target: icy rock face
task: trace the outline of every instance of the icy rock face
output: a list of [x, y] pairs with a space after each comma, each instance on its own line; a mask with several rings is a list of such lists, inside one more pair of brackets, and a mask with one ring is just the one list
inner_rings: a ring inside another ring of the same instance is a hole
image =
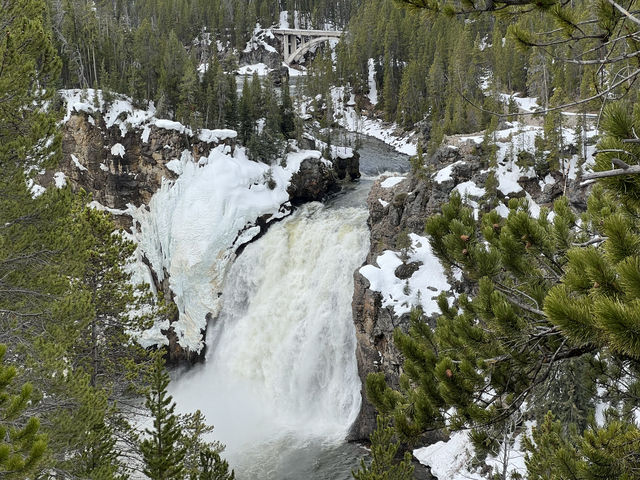
[[[141, 337], [143, 345], [167, 344], [172, 361], [198, 361], [204, 353], [203, 337], [207, 319], [215, 316], [219, 308], [218, 296], [226, 270], [242, 247], [265, 231], [269, 223], [291, 213], [290, 203], [321, 199], [340, 188], [331, 162], [324, 160], [318, 151], [302, 150], [289, 153], [283, 166], [272, 166], [247, 160], [244, 148], [235, 146], [236, 131], [227, 130], [192, 130], [176, 122], [158, 119], [152, 106], [147, 110], [135, 109], [127, 99], [117, 99], [106, 107], [99, 92], [91, 95], [95, 101], [83, 103], [81, 91], [62, 91], [67, 101], [67, 113], [63, 122], [63, 155], [59, 168], [45, 173], [39, 180], [40, 185], [62, 185], [61, 177], [76, 190], [80, 188], [92, 194], [95, 206], [113, 212], [117, 223], [128, 231], [139, 244], [138, 259], [146, 281], [178, 305], [178, 314], [169, 325], [158, 325]], [[200, 281], [193, 276], [207, 277], [208, 281]]]
[[[124, 210], [130, 204], [137, 206], [149, 203], [153, 194], [160, 188], [163, 178], [174, 179], [178, 176], [172, 166], [172, 161], [180, 158], [185, 150], [189, 151], [196, 162], [202, 157], [206, 157], [212, 149], [221, 144], [227, 145], [232, 152], [235, 147], [235, 135], [207, 138], [191, 137], [184, 132], [166, 127], [161, 121], [145, 126], [144, 130], [130, 129], [122, 136], [122, 131], [116, 124], [108, 128], [103, 115], [91, 115], [86, 112], [76, 112], [70, 116], [64, 125], [62, 146], [63, 154], [60, 168], [71, 181], [73, 188], [81, 187], [93, 195], [93, 199], [103, 205], [113, 209]], [[118, 217], [121, 226], [130, 227], [130, 219], [127, 217]], [[73, 160], [74, 156], [85, 169], [81, 169]]]

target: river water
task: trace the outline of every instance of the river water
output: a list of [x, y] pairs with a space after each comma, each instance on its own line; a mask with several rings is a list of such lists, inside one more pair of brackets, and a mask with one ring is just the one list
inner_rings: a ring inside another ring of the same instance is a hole
[[365, 259], [369, 246], [366, 198], [375, 177], [385, 171], [407, 171], [408, 159], [376, 139], [364, 137], [360, 151], [362, 180], [346, 187], [326, 204], [312, 203], [299, 208], [291, 217], [271, 227], [263, 237], [248, 246], [233, 264], [226, 279], [223, 294], [224, 304], [220, 315], [208, 328], [206, 362], [189, 371], [172, 384], [172, 393], [182, 411], [201, 410], [215, 427], [212, 437], [226, 444], [224, 456], [235, 470], [238, 480], [348, 480], [366, 452], [360, 445], [345, 443], [344, 439], [361, 406], [361, 387], [355, 360], [355, 332], [352, 319], [353, 272]]

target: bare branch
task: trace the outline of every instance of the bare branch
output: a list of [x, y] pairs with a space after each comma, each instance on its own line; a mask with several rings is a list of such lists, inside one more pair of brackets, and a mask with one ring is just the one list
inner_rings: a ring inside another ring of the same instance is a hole
[[578, 247], [584, 247], [592, 245], [597, 243], [601, 243], [605, 241], [608, 237], [603, 237], [597, 236], [585, 242], [581, 243], [574, 243], [573, 246]]
[[625, 169], [624, 168], [605, 171], [599, 172], [595, 172], [583, 175], [583, 180], [591, 180], [603, 178], [607, 178], [626, 175], [633, 175], [640, 174], [640, 165], [629, 166], [629, 167]]
[[639, 25], [640, 25], [640, 19], [639, 19], [632, 14], [613, 0], [608, 0], [608, 2], [628, 18], [635, 23]]

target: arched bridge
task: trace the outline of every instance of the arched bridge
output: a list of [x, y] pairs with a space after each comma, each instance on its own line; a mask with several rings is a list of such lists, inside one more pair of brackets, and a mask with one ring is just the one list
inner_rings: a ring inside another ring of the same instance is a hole
[[288, 65], [299, 60], [311, 48], [315, 45], [334, 39], [338, 39], [345, 33], [340, 31], [309, 30], [299, 29], [272, 29], [272, 33], [282, 36], [282, 43], [284, 62]]

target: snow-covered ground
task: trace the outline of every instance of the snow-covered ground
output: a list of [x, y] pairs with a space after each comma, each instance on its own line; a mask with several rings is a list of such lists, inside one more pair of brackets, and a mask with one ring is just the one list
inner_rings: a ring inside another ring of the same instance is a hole
[[508, 446], [502, 445], [498, 454], [494, 456], [490, 455], [486, 458], [486, 463], [492, 470], [491, 474], [481, 473], [470, 465], [475, 454], [475, 450], [469, 437], [469, 432], [465, 430], [453, 433], [448, 441], [441, 441], [426, 447], [415, 449], [412, 454], [421, 464], [430, 467], [432, 474], [439, 480], [485, 480], [494, 474], [501, 475], [504, 471], [508, 478], [513, 478], [513, 474], [519, 474], [522, 478], [526, 478], [525, 456], [522, 447], [522, 441], [525, 434], [530, 436], [533, 422], [525, 422], [523, 432], [508, 435]]
[[[544, 135], [542, 127], [516, 122], [506, 122], [506, 128], [497, 131], [491, 141], [495, 141], [497, 166], [495, 170], [495, 175], [498, 182], [498, 191], [506, 197], [523, 192], [523, 188], [517, 181], [521, 178], [533, 178], [537, 176], [533, 167], [524, 168], [518, 164], [517, 158], [518, 152], [526, 152], [532, 155], [536, 154], [535, 139]], [[580, 167], [578, 153], [562, 160], [561, 171], [566, 178], [571, 181], [576, 179], [580, 168], [584, 171], [589, 171], [595, 162], [594, 153], [596, 149], [595, 145], [587, 145], [586, 150], [586, 156], [584, 164]], [[458, 135], [445, 138], [445, 143], [449, 144], [455, 148], [465, 142], [470, 141], [479, 144], [483, 142], [484, 137], [482, 133], [473, 135]], [[463, 195], [467, 194], [471, 197], [478, 197], [484, 194], [481, 188], [468, 184], [454, 187]], [[435, 173], [433, 177], [436, 182], [441, 183], [451, 179], [451, 173], [456, 164], [452, 164]], [[565, 146], [576, 144], [575, 129], [563, 128], [562, 133], [563, 142]], [[525, 197], [529, 200], [530, 211], [535, 217], [540, 213], [540, 206], [536, 204], [529, 193], [525, 191]], [[541, 190], [557, 182], [550, 174], [543, 179], [539, 179], [538, 183]], [[593, 126], [588, 126], [585, 132], [585, 139], [591, 143], [597, 132]], [[501, 205], [497, 210], [503, 217], [509, 213], [505, 205]]]
[[[404, 252], [385, 250], [376, 260], [377, 265], [366, 265], [360, 268], [360, 272], [370, 283], [370, 289], [382, 293], [382, 307], [392, 307], [395, 315], [399, 316], [418, 306], [422, 307], [425, 314], [429, 315], [439, 311], [436, 300], [438, 295], [443, 291], [449, 290], [450, 286], [448, 282], [443, 268], [438, 259], [433, 253], [428, 238], [411, 233], [409, 237], [412, 245]], [[403, 255], [406, 263], [420, 262], [420, 267], [406, 280], [399, 279], [395, 274], [396, 269], [403, 263]]]
[[[331, 92], [331, 97], [334, 115], [334, 121], [350, 132], [355, 132], [374, 137], [393, 147], [398, 152], [411, 156], [417, 155], [417, 135], [413, 132], [403, 132], [397, 124], [384, 122], [376, 118], [363, 117], [355, 110], [355, 98], [352, 94], [348, 96], [346, 87], [332, 87]], [[312, 99], [306, 99], [298, 105], [299, 114], [304, 118], [308, 118], [312, 103]], [[370, 91], [370, 98], [377, 100], [377, 92], [374, 96]]]

